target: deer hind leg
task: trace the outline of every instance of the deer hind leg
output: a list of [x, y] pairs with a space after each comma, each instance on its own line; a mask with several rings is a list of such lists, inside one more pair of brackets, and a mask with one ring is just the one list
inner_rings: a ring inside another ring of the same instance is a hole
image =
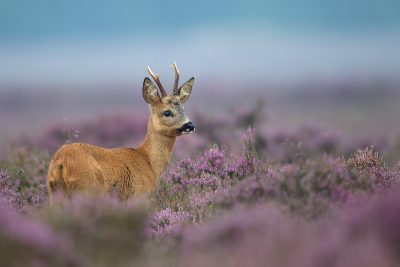
[[103, 183], [102, 182], [98, 180], [102, 178], [102, 175], [98, 173], [87, 173], [87, 174], [80, 176], [73, 176], [69, 177], [67, 182], [68, 184], [69, 191], [73, 194], [80, 194], [88, 196], [93, 196], [100, 195], [105, 192]]
[[68, 191], [72, 194], [82, 194], [87, 196], [91, 196], [100, 195], [105, 192], [104, 177], [100, 167], [97, 162], [93, 159], [89, 159], [85, 165], [80, 165], [76, 164], [74, 168], [69, 171], [69, 175], [65, 177], [65, 181], [68, 188]]
[[68, 195], [68, 189], [66, 184], [63, 178], [64, 165], [60, 163], [57, 163], [51, 162], [49, 169], [48, 179], [47, 180], [47, 184], [49, 196], [49, 201], [51, 206], [66, 199]]
[[[54, 163], [52, 162], [49, 168], [48, 183], [48, 188], [50, 199], [50, 205], [70, 199], [75, 194], [81, 194], [89, 196], [98, 195], [104, 192], [104, 180], [103, 175], [100, 169], [96, 167], [92, 168], [86, 167], [89, 165], [76, 165], [69, 163], [69, 165], [60, 162]], [[75, 167], [71, 169], [71, 165]]]

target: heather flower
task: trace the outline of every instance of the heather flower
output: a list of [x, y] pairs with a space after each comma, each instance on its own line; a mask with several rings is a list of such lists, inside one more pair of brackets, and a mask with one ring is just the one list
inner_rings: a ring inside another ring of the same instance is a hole
[[180, 266], [263, 266], [267, 265], [278, 266], [302, 266], [313, 267], [330, 265], [331, 266], [382, 266], [393, 267], [398, 265], [398, 240], [400, 236], [396, 230], [399, 222], [398, 209], [399, 198], [383, 200], [374, 205], [359, 207], [354, 206], [346, 210], [337, 211], [335, 215], [322, 220], [305, 222], [283, 213], [275, 205], [238, 206], [204, 225], [198, 225], [187, 227], [184, 231]]
[[227, 164], [226, 169], [226, 173], [228, 177], [235, 178], [239, 179], [239, 180], [255, 172], [256, 171], [256, 167], [261, 165], [262, 163], [258, 161], [258, 160], [255, 156], [249, 157], [246, 155], [239, 155], [241, 156], [234, 157], [230, 163], [231, 164]]
[[204, 210], [207, 206], [212, 204], [214, 200], [216, 192], [217, 191], [209, 191], [207, 192], [190, 195], [189, 203], [191, 210]]
[[183, 224], [189, 221], [190, 217], [190, 213], [183, 211], [173, 211], [170, 207], [155, 213], [152, 218], [150, 225], [152, 231], [152, 235], [158, 238], [169, 236], [179, 236], [182, 230]]
[[218, 187], [219, 183], [218, 178], [214, 176], [212, 176], [208, 174], [203, 174], [201, 177], [197, 178], [193, 178], [185, 180], [184, 181], [185, 184], [190, 187], [191, 186], [199, 187], [201, 189], [208, 187], [207, 188], [215, 189]]
[[[289, 211], [305, 215], [307, 217], [318, 217], [322, 214], [328, 211], [331, 206], [355, 203], [360, 199], [364, 198], [368, 195], [378, 194], [380, 189], [381, 181], [387, 181], [392, 179], [393, 173], [388, 171], [382, 162], [376, 154], [369, 151], [367, 155], [360, 156], [359, 152], [347, 160], [341, 158], [337, 159], [328, 156], [324, 156], [319, 159], [311, 159], [303, 161], [299, 164], [295, 163], [282, 165], [276, 169], [270, 167], [266, 173], [256, 173], [252, 176], [250, 171], [245, 178], [237, 184], [232, 184], [231, 193], [226, 195], [226, 198], [215, 203], [229, 208], [237, 203], [251, 203], [263, 201], [272, 201], [281, 204], [283, 208]], [[362, 165], [364, 173], [358, 173]], [[354, 170], [355, 161], [359, 167]], [[367, 161], [373, 161], [369, 165]], [[363, 175], [365, 172], [367, 176]]]
[[384, 162], [382, 157], [379, 153], [375, 151], [373, 147], [368, 147], [358, 151], [353, 158], [349, 159], [346, 163], [348, 169], [355, 169], [358, 179], [366, 179], [371, 180], [378, 189], [383, 190], [390, 188], [394, 182], [394, 178], [388, 170]]
[[[223, 149], [218, 146], [214, 146], [195, 159], [185, 158], [169, 168], [165, 174], [161, 177], [160, 185], [155, 195], [156, 200], [160, 207], [164, 209], [170, 207], [177, 209], [180, 202], [180, 207], [191, 207], [190, 199], [209, 195], [208, 192], [214, 192], [221, 188], [235, 184], [240, 180], [256, 172], [261, 172], [264, 168], [255, 151], [252, 139], [254, 135], [254, 129], [249, 129], [243, 137], [244, 149], [241, 154], [229, 154], [226, 149]], [[195, 218], [203, 218], [203, 214], [208, 212], [199, 208], [192, 212]]]
[[[47, 199], [45, 179], [49, 157], [29, 146], [9, 152], [6, 166], [0, 173], [0, 212], [10, 218], [15, 216], [35, 225], [13, 224], [5, 231], [0, 217], [0, 233], [2, 240], [13, 241], [0, 248], [0, 253], [13, 255], [10, 245], [17, 244], [16, 253], [31, 255], [34, 260], [23, 265], [46, 265], [49, 255], [41, 250], [55, 251], [51, 244], [56, 240], [72, 246], [81, 266], [128, 266], [132, 265], [177, 266], [311, 266], [398, 266], [399, 236], [396, 226], [399, 222], [398, 197], [379, 199], [394, 190], [400, 178], [400, 163], [394, 169], [385, 164], [383, 155], [370, 146], [350, 155], [347, 146], [333, 134], [325, 132], [311, 124], [291, 131], [260, 132], [259, 118], [253, 109], [234, 116], [223, 115], [207, 119], [198, 115], [200, 120], [195, 119], [199, 135], [188, 136], [180, 140], [175, 164], [171, 165], [161, 177], [159, 187], [152, 197], [150, 206], [143, 206], [140, 200], [124, 203], [114, 198], [89, 198], [78, 195], [60, 207], [50, 208], [43, 205]], [[76, 124], [69, 134], [59, 126], [46, 135], [41, 145], [52, 150], [69, 139], [107, 146], [128, 144], [145, 129], [146, 118], [120, 116], [101, 118], [92, 123]], [[2, 212], [1, 205], [20, 211], [30, 210], [21, 217], [13, 213]], [[22, 259], [16, 258], [6, 264], [0, 258], [0, 265], [10, 266]], [[55, 262], [60, 258], [69, 257], [62, 254], [55, 257]], [[195, 152], [181, 159], [182, 153]], [[38, 248], [31, 248], [37, 238]], [[66, 255], [71, 250], [59, 249]], [[268, 162], [260, 157], [263, 153]]]
[[0, 170], [0, 201], [8, 206], [17, 210], [21, 209], [25, 204], [26, 203], [23, 197], [18, 191], [18, 187], [19, 181], [17, 180], [12, 180], [8, 173], [2, 170]]
[[169, 171], [165, 174], [163, 176], [166, 182], [171, 184], [171, 188], [173, 192], [186, 191], [191, 187], [210, 188], [216, 188], [218, 184], [217, 177], [221, 178], [225, 176], [225, 156], [222, 150], [218, 146], [206, 151], [204, 155], [195, 160], [192, 160], [187, 158], [182, 160], [175, 166], [170, 167]]
[[6, 203], [10, 207], [16, 210], [22, 210], [31, 207], [40, 207], [46, 199], [47, 195], [47, 190], [45, 184], [41, 184], [35, 179], [41, 180], [42, 178], [31, 177], [23, 176], [23, 174], [15, 177], [15, 175], [10, 175], [7, 171], [0, 170], [0, 201]]

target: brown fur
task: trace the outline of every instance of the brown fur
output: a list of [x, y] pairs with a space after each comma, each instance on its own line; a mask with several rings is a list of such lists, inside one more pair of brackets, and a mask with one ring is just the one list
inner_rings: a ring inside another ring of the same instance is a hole
[[[112, 192], [116, 192], [122, 200], [130, 197], [149, 193], [154, 191], [158, 183], [159, 176], [170, 160], [176, 137], [182, 134], [177, 130], [190, 120], [185, 114], [182, 103], [186, 101], [192, 89], [193, 78], [182, 86], [181, 95], [169, 95], [161, 98], [152, 82], [145, 79], [143, 87], [143, 96], [150, 107], [150, 115], [145, 141], [138, 148], [118, 148], [108, 149], [87, 144], [74, 143], [64, 145], [57, 150], [49, 166], [47, 182], [50, 196], [50, 203], [54, 202], [54, 197], [59, 194], [63, 197], [69, 197], [76, 192], [85, 193], [89, 195], [106, 194]], [[174, 116], [165, 118], [163, 111], [170, 110]], [[190, 89], [186, 91], [185, 86]]]

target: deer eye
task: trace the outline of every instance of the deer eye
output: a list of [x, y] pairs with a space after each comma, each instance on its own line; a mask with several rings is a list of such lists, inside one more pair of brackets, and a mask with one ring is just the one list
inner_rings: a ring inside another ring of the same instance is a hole
[[164, 111], [163, 115], [166, 117], [172, 117], [173, 115], [171, 111], [169, 110], [165, 111]]

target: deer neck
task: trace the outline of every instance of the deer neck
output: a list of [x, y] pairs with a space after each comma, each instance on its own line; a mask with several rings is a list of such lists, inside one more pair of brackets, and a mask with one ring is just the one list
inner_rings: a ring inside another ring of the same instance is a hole
[[151, 118], [150, 118], [148, 123], [148, 127], [146, 136], [144, 142], [137, 148], [143, 151], [148, 158], [152, 169], [157, 178], [161, 173], [169, 162], [171, 158], [173, 147], [175, 143], [176, 137], [172, 136], [168, 136], [160, 133], [155, 132], [153, 128]]

